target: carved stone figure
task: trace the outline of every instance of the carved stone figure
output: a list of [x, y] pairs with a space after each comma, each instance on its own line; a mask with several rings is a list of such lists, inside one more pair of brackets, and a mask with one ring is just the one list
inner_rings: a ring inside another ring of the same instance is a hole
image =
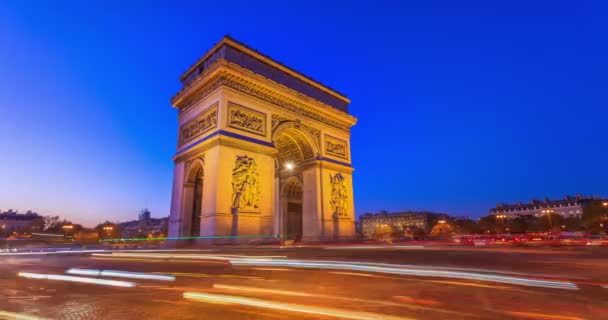
[[234, 211], [241, 210], [257, 210], [260, 198], [259, 174], [255, 160], [247, 155], [237, 156], [232, 174], [232, 187], [233, 191], [232, 198], [232, 208]]
[[338, 216], [347, 216], [347, 204], [348, 194], [343, 175], [341, 173], [337, 173], [332, 177], [330, 173], [331, 194], [331, 198], [330, 203], [334, 214]]
[[231, 127], [260, 135], [265, 136], [266, 132], [266, 114], [249, 108], [232, 103], [229, 103], [229, 120], [228, 125]]
[[217, 110], [214, 106], [214, 108], [191, 121], [182, 128], [180, 134], [180, 145], [193, 140], [209, 130], [217, 126]]
[[338, 157], [347, 159], [347, 151], [346, 142], [343, 140], [327, 135], [325, 135], [325, 150], [327, 154]]
[[253, 115], [247, 114], [239, 110], [232, 110], [231, 117], [231, 125], [235, 125], [244, 128], [257, 132], [262, 133], [264, 128], [263, 127], [263, 120]]
[[290, 120], [286, 118], [276, 114], [272, 114], [271, 121], [272, 129], [273, 133], [279, 125], [287, 121], [289, 121]]

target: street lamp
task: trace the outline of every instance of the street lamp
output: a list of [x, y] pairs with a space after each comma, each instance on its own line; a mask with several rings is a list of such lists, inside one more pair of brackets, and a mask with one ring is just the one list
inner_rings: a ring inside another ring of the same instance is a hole
[[545, 210], [541, 210], [541, 213], [546, 214], [547, 214], [548, 220], [549, 220], [550, 228], [554, 227], [552, 226], [551, 213], [552, 215], [555, 211], [552, 209], [547, 209]]
[[293, 162], [288, 162], [284, 164], [285, 169], [286, 169], [290, 171], [294, 169], [295, 166]]

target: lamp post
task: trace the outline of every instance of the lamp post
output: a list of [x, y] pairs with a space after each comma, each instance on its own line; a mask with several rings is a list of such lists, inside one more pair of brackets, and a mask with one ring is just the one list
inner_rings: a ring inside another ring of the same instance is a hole
[[550, 227], [551, 230], [553, 228], [552, 223], [551, 216], [555, 211], [552, 209], [544, 209], [546, 210], [541, 210], [541, 213], [546, 214], [547, 214], [548, 219]]

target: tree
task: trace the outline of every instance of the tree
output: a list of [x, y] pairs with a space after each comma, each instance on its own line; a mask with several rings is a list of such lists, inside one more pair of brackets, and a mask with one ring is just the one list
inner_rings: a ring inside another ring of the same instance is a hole
[[561, 231], [561, 226], [563, 223], [564, 219], [561, 215], [557, 214], [545, 214], [538, 219], [539, 231], [546, 232], [550, 232], [557, 233]]
[[373, 239], [383, 241], [390, 241], [391, 231], [392, 233], [392, 228], [387, 225], [384, 225], [377, 227], [372, 235]]
[[481, 217], [478, 222], [478, 225], [481, 230], [479, 230], [483, 233], [498, 233], [502, 232], [503, 228], [503, 227], [498, 220], [495, 215], [486, 215], [488, 216]]
[[454, 232], [454, 227], [448, 222], [444, 220], [440, 220], [444, 222], [438, 222], [438, 223], [434, 225], [429, 234], [432, 237], [446, 237], [452, 235]]
[[98, 234], [100, 239], [109, 239], [117, 238], [121, 237], [119, 236], [121, 232], [120, 231], [119, 225], [116, 224], [106, 220], [106, 221], [102, 223], [97, 225], [94, 229], [97, 233]]
[[43, 219], [44, 224], [43, 227], [43, 231], [48, 232], [52, 232], [50, 231], [56, 229], [60, 221], [60, 220], [59, 216], [44, 216]]
[[520, 214], [515, 217], [516, 218], [506, 220], [505, 223], [510, 232], [515, 233], [525, 233], [535, 231], [541, 231], [536, 229], [538, 228], [538, 218], [533, 215], [529, 214], [524, 215]]
[[453, 219], [452, 223], [455, 232], [459, 234], [468, 234], [479, 233], [480, 229], [478, 225], [473, 220], [466, 218], [458, 218], [454, 220]]
[[564, 219], [562, 223], [562, 229], [563, 231], [572, 232], [584, 231], [584, 226], [583, 221], [581, 218], [575, 217], [568, 217]]
[[605, 229], [608, 218], [608, 206], [603, 206], [604, 202], [592, 202], [587, 205], [583, 211], [582, 216], [582, 222], [584, 227], [587, 232], [592, 233], [596, 233], [605, 232]]

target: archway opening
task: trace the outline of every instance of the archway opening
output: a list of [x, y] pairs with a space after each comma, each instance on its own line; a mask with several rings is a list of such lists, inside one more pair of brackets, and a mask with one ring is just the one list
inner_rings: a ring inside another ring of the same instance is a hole
[[285, 239], [299, 241], [306, 232], [305, 229], [304, 219], [307, 212], [303, 212], [305, 199], [303, 177], [302, 172], [309, 162], [315, 158], [315, 148], [314, 143], [310, 136], [303, 132], [304, 129], [294, 125], [281, 128], [274, 132], [273, 139], [274, 146], [277, 151], [276, 156], [276, 177], [278, 181], [277, 195], [279, 200], [278, 204], [279, 208], [277, 218], [279, 219], [277, 232]]
[[188, 236], [197, 237], [201, 235], [200, 230], [202, 209], [204, 177], [202, 164], [196, 162], [189, 171], [189, 175], [187, 177], [185, 187], [186, 204], [185, 208], [186, 218], [189, 223], [189, 228], [186, 232]]
[[285, 237], [290, 240], [301, 241], [303, 234], [303, 218], [302, 201], [303, 203], [302, 194], [302, 181], [297, 177], [292, 177], [286, 181], [283, 192], [285, 202]]

